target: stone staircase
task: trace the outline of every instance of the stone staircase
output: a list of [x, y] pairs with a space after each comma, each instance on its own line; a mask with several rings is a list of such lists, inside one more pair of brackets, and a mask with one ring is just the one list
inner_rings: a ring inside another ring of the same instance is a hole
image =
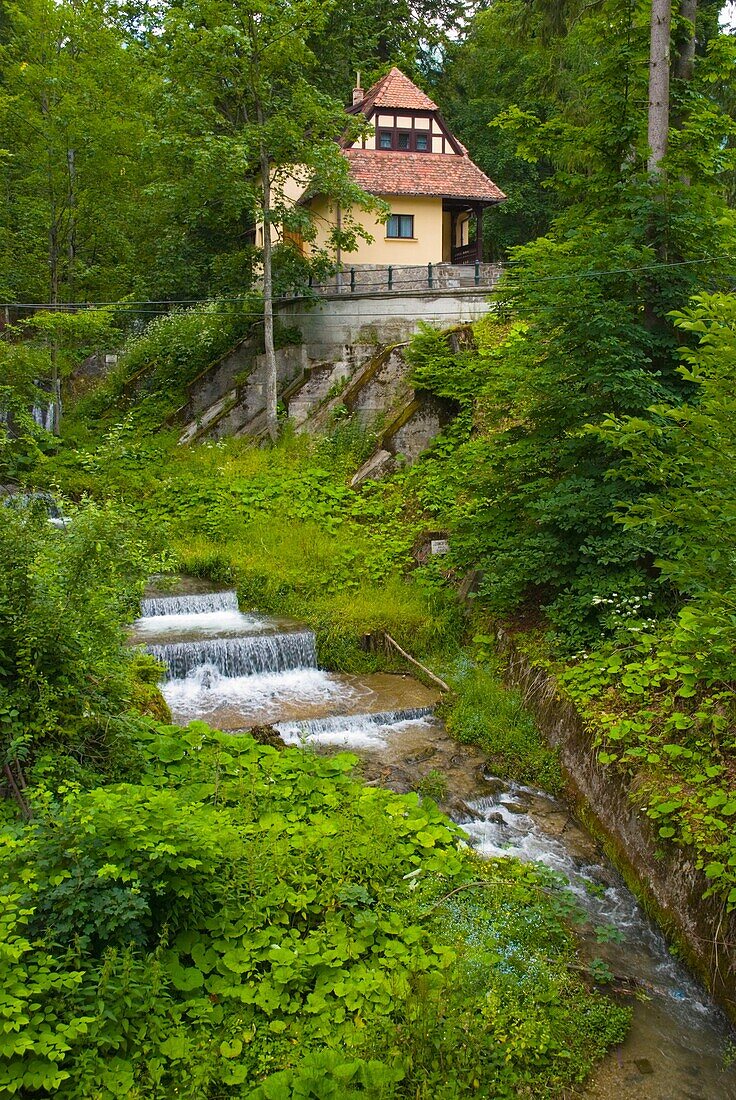
[[[414, 389], [405, 353], [407, 342], [378, 348], [368, 345], [343, 346], [332, 359], [316, 358], [315, 352], [325, 354], [325, 347], [291, 346], [276, 351], [280, 401], [297, 431], [313, 434], [327, 433], [346, 414], [354, 416], [366, 429], [378, 430], [378, 448], [353, 479], [355, 486], [370, 477], [379, 477], [395, 468], [399, 461], [413, 462], [457, 411], [454, 403]], [[204, 371], [189, 387], [188, 400], [175, 416], [182, 429], [179, 442], [183, 445], [206, 439], [217, 439], [229, 436], [263, 439], [266, 433], [265, 400], [265, 358], [251, 336]], [[459, 347], [469, 339], [469, 326], [460, 327], [447, 335]]]

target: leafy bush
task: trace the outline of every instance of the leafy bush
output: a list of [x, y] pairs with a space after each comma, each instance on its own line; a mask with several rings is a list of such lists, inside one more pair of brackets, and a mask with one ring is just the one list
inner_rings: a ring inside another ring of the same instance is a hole
[[238, 304], [216, 300], [187, 309], [177, 309], [150, 320], [141, 333], [131, 336], [124, 346], [116, 368], [103, 384], [80, 402], [76, 411], [77, 417], [84, 418], [109, 412], [111, 404], [123, 405], [126, 395], [145, 394], [148, 406], [153, 395], [161, 396], [160, 411], [172, 411], [181, 403], [188, 383], [228, 351], [253, 329], [261, 315], [261, 307], [257, 296]]
[[530, 1096], [551, 1097], [584, 1075], [606, 1045], [619, 1039], [629, 1017], [570, 976], [571, 940], [563, 922], [570, 907], [541, 872], [504, 859], [482, 865], [458, 844], [459, 832], [429, 802], [360, 785], [351, 775], [354, 758], [319, 759], [295, 749], [280, 752], [194, 725], [187, 730], [152, 726], [141, 749], [146, 762], [139, 784], [34, 795], [35, 821], [0, 831], [4, 911], [0, 957], [0, 1013], [10, 1024], [0, 1038], [0, 1087], [5, 1093], [106, 1100], [125, 1094], [161, 1100], [170, 1096], [337, 1097], [453, 1098], [467, 1095], [512, 1096], [522, 1084]]
[[126, 723], [121, 717], [130, 699], [134, 677], [129, 653], [124, 644], [123, 624], [130, 620], [135, 605], [132, 598], [149, 569], [150, 560], [129, 519], [115, 506], [87, 503], [79, 508], [64, 507], [71, 519], [63, 531], [50, 526], [44, 508], [4, 509], [0, 529], [0, 710], [3, 762], [29, 760], [50, 744], [61, 746], [102, 768], [104, 760], [113, 756]]

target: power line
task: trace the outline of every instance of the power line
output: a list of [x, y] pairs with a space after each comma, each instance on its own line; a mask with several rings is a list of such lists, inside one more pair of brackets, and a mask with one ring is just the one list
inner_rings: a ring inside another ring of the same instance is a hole
[[[138, 301], [122, 299], [123, 305], [116, 302], [74, 302], [54, 303], [32, 302], [0, 302], [0, 308], [33, 309], [62, 312], [72, 309], [109, 308], [118, 313], [154, 314], [164, 312], [153, 308], [134, 308], [159, 306], [163, 307], [201, 305], [207, 302], [235, 304], [252, 302], [252, 296], [224, 297], [218, 296], [212, 299], [167, 299]], [[616, 275], [632, 275], [649, 271], [679, 268], [707, 263], [717, 260], [736, 260], [730, 253], [682, 261], [662, 262], [626, 268], [607, 269], [537, 277], [527, 280], [532, 284], [556, 281], [574, 281]], [[336, 286], [330, 297], [347, 300], [353, 295], [388, 294], [401, 291], [402, 281], [394, 281], [392, 289], [367, 286], [355, 291], [345, 290], [341, 292]], [[402, 285], [407, 286], [406, 292], [475, 289], [492, 291], [498, 282], [486, 287], [450, 287], [408, 286], [408, 282]], [[291, 294], [272, 298], [273, 305], [282, 304], [305, 297]], [[501, 274], [515, 274], [507, 264], [500, 264]], [[315, 294], [313, 301], [315, 305], [324, 300], [328, 294]], [[316, 284], [312, 289], [324, 288], [327, 293], [334, 289], [328, 284]], [[217, 316], [217, 310], [202, 310], [200, 315]], [[262, 316], [261, 312], [252, 310], [252, 317]], [[190, 314], [199, 315], [195, 310], [187, 310]], [[349, 277], [350, 268], [342, 274]], [[222, 316], [232, 315], [223, 310]]]

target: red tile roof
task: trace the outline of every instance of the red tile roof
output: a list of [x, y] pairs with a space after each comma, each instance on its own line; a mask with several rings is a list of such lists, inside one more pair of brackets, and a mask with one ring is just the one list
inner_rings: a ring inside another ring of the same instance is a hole
[[507, 197], [466, 155], [364, 150], [356, 147], [343, 150], [350, 163], [350, 175], [365, 192], [377, 195], [401, 195], [442, 197], [489, 203], [501, 202]]
[[355, 105], [355, 111], [359, 110], [366, 116], [375, 108], [395, 108], [432, 111], [438, 110], [437, 105], [397, 68], [393, 67], [389, 72], [369, 89], [360, 103]]

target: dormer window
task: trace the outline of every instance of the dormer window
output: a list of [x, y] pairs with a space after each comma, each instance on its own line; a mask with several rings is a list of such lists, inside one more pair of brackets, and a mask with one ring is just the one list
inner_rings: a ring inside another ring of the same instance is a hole
[[376, 137], [376, 148], [381, 151], [426, 152], [431, 152], [431, 139], [429, 131], [430, 123], [425, 123], [426, 128], [420, 128], [414, 118], [407, 116], [394, 117], [394, 126], [387, 126], [385, 119], [383, 127], [379, 124]]

